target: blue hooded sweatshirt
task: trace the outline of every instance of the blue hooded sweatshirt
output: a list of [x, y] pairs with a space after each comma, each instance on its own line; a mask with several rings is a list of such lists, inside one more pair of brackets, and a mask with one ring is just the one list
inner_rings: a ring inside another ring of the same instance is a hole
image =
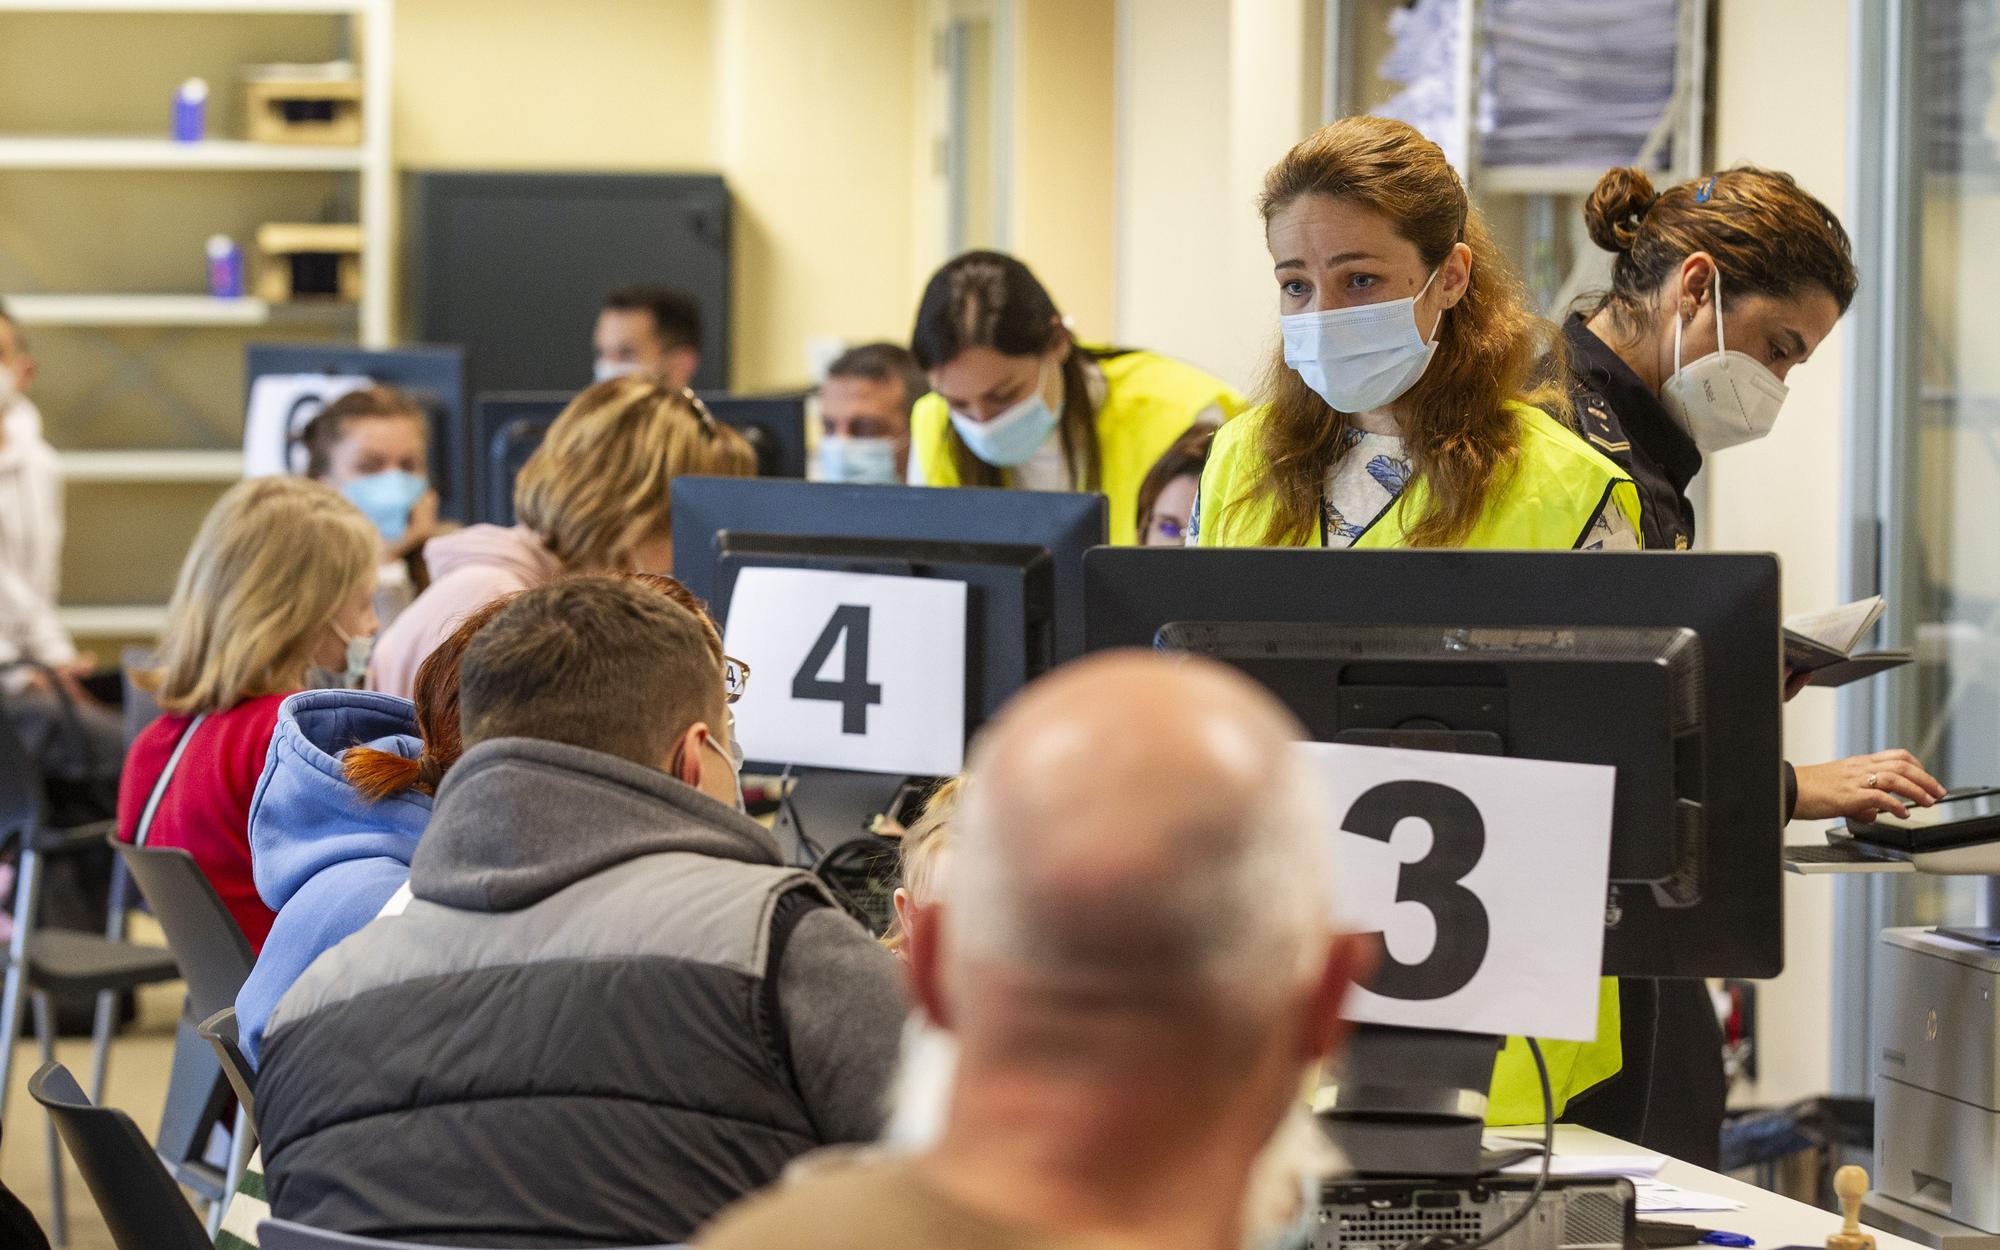
[[366, 691], [314, 690], [293, 695], [282, 702], [266, 765], [251, 802], [249, 827], [254, 879], [261, 898], [278, 915], [254, 968], [236, 1000], [240, 1046], [253, 1066], [266, 1024], [280, 999], [318, 956], [371, 921], [408, 878], [410, 859], [432, 813], [431, 797], [412, 791], [370, 803], [345, 780], [339, 757], [347, 748], [362, 744], [415, 759], [421, 752], [412, 702], [399, 697]]

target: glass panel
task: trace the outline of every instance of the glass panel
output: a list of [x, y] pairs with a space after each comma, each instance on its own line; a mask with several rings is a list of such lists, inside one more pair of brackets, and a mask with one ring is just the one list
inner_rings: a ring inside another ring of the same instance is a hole
[[1916, 79], [1924, 161], [1920, 263], [1922, 279], [1913, 313], [1919, 317], [1920, 389], [1914, 463], [1905, 467], [1904, 492], [1918, 542], [1914, 639], [1921, 661], [1915, 682], [1903, 683], [1904, 697], [1915, 701], [1900, 719], [1918, 732], [1911, 746], [1947, 784], [2000, 783], [2000, 540], [2000, 354], [1992, 349], [1994, 291], [2000, 288], [2000, 190], [2000, 106], [1994, 91], [2000, 53], [2000, 5], [1993, 0], [1927, 0], [1924, 11], [1924, 72]]
[[[1863, 286], [1854, 320], [1857, 391], [1850, 408], [1859, 436], [1848, 449], [1857, 460], [1855, 523], [1879, 527], [1874, 566], [1854, 569], [1856, 594], [1878, 589], [1891, 599], [1883, 642], [1915, 650], [1917, 665], [1842, 693], [1849, 713], [1842, 749], [1852, 752], [1906, 744], [1949, 787], [2000, 782], [2000, 523], [2000, 366], [1979, 336], [2000, 262], [1991, 231], [2000, 223], [2000, 118], [1994, 88], [2000, 45], [2000, 0], [1860, 0], [1855, 31], [1863, 53], [1853, 151], [1863, 200], [1851, 216]], [[1981, 878], [1893, 876], [1849, 879], [1838, 887], [1835, 965], [1861, 971], [1833, 985], [1834, 1085], [1851, 1093], [1873, 1088], [1880, 1022], [1868, 1009], [1879, 983], [1882, 928], [2000, 922], [1988, 905], [1989, 882]]]

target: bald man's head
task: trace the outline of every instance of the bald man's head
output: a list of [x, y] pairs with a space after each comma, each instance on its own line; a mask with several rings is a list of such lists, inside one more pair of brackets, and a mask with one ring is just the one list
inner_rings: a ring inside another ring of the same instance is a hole
[[1311, 971], [1326, 954], [1329, 902], [1323, 843], [1324, 815], [1313, 780], [1291, 758], [1301, 729], [1268, 693], [1232, 669], [1199, 659], [1132, 652], [1089, 659], [1036, 683], [1005, 710], [977, 745], [949, 903], [951, 957], [956, 964], [1005, 968], [1064, 993], [1164, 1001], [1161, 994], [1286, 992]]

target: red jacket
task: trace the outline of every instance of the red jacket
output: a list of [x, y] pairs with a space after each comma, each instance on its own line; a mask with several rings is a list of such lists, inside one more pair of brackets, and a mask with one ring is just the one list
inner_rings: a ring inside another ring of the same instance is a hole
[[[283, 694], [254, 697], [221, 712], [210, 714], [195, 732], [156, 810], [146, 845], [183, 848], [191, 854], [243, 930], [253, 952], [260, 950], [276, 915], [262, 902], [253, 879], [248, 831], [251, 802], [264, 768]], [[160, 717], [133, 741], [122, 773], [118, 807], [118, 835], [132, 842], [140, 816], [191, 717], [170, 714]]]

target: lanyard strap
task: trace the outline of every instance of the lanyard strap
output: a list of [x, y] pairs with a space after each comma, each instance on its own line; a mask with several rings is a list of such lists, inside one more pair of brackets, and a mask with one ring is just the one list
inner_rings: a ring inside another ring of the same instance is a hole
[[180, 761], [195, 732], [205, 719], [207, 712], [195, 716], [183, 730], [174, 747], [158, 780], [152, 790], [137, 824], [133, 838], [134, 845], [143, 847], [146, 843], [154, 817]]

